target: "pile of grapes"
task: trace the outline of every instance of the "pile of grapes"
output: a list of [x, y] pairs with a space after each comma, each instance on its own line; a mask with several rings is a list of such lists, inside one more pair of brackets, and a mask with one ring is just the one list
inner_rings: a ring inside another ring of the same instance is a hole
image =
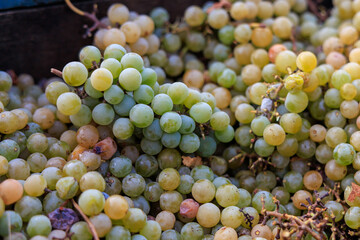
[[108, 240], [287, 240], [360, 239], [360, 0], [335, 0], [330, 13], [314, 11], [314, 1], [298, 0], [258, 0], [209, 2], [202, 6], [189, 6], [182, 19], [170, 24], [167, 10], [158, 6], [148, 15], [140, 15], [119, 3], [111, 5], [105, 17], [99, 20], [89, 13], [85, 13], [66, 0], [70, 8], [81, 15], [91, 16], [95, 23], [94, 44], [80, 49], [78, 61], [69, 62], [62, 70], [50, 70], [58, 76], [35, 83], [31, 75], [0, 71], [0, 238], [7, 240], [86, 240], [102, 238]]

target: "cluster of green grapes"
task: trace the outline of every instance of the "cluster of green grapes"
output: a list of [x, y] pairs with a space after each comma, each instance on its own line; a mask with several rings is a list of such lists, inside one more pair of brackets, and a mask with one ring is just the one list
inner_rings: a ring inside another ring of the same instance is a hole
[[[354, 237], [360, 226], [360, 0], [335, 0], [331, 15], [323, 22], [307, 10], [307, 0], [237, 1], [206, 2], [203, 7], [191, 6], [186, 9], [183, 20], [171, 26], [167, 10], [159, 7], [152, 10], [149, 16], [136, 14], [121, 3], [113, 4], [101, 22], [110, 27], [97, 30], [94, 36], [94, 46], [85, 46], [79, 53], [79, 60], [66, 64], [61, 72], [53, 70], [58, 76], [35, 84], [31, 75], [23, 74], [16, 77], [0, 70], [0, 236], [7, 240], [44, 239], [89, 240], [96, 236], [108, 240], [251, 240], [296, 239], [301, 226], [283, 226], [274, 218], [264, 221], [264, 211], [276, 211], [297, 217], [306, 214], [308, 205], [320, 198], [326, 210], [319, 218], [335, 226], [321, 228], [321, 237], [334, 235], [333, 229], [345, 229], [344, 236]], [[317, 239], [306, 231], [300, 239]], [[308, 228], [315, 234], [320, 230], [309, 222]]]

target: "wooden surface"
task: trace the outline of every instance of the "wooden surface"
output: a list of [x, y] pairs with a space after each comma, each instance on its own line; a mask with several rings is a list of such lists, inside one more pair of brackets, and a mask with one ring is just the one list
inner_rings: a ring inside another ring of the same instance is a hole
[[[44, 77], [54, 76], [50, 72], [50, 68], [54, 67], [61, 70], [66, 63], [70, 61], [77, 60], [77, 54], [82, 46], [93, 43], [91, 38], [84, 39], [82, 36], [85, 32], [83, 28], [84, 24], [91, 24], [90, 21], [72, 12], [64, 3], [60, 4], [34, 8], [13, 10], [4, 12], [0, 12], [0, 70], [4, 70], [13, 69], [17, 74], [22, 73], [28, 73], [34, 76], [37, 81]], [[140, 13], [149, 13], [151, 9], [157, 6], [163, 6], [168, 10], [173, 19], [177, 16], [182, 16], [184, 11], [187, 6], [195, 4], [201, 5], [206, 0], [121, 0], [117, 1], [111, 0], [96, 0], [80, 2], [74, 4], [79, 8], [87, 11], [91, 11], [94, 3], [98, 3], [98, 16], [105, 16], [107, 8], [111, 3], [118, 2], [126, 4], [130, 10], [136, 11]]]

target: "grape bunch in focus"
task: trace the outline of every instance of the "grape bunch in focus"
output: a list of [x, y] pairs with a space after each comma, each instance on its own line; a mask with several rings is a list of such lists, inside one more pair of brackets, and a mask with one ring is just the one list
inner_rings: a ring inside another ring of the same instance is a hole
[[[92, 240], [313, 240], [360, 239], [360, 0], [333, 0], [333, 8], [328, 11], [319, 9], [314, 1], [300, 0], [221, 0], [187, 8], [180, 19], [171, 22], [168, 10], [158, 6], [146, 15], [132, 11], [120, 2], [112, 4], [101, 19], [91, 16], [95, 26], [86, 32], [93, 37], [93, 44], [79, 49], [78, 59], [68, 63], [61, 69], [51, 69], [54, 77], [37, 82], [29, 74], [0, 71], [0, 237], [5, 240]], [[64, 0], [74, 12], [89, 16], [69, 1]]]

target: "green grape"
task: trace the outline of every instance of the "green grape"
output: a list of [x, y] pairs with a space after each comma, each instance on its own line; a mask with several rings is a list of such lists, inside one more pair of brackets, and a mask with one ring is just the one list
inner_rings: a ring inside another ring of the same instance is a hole
[[38, 198], [29, 196], [24, 196], [17, 202], [16, 203], [14, 209], [21, 217], [24, 222], [27, 222], [34, 216], [42, 213], [42, 209], [43, 207], [41, 202]]
[[139, 54], [133, 53], [126, 53], [121, 59], [121, 65], [122, 65], [124, 69], [130, 68], [134, 68], [139, 71], [141, 71], [142, 70], [144, 66], [144, 62], [142, 58]]
[[259, 216], [258, 212], [255, 208], [251, 207], [246, 207], [242, 209], [243, 214], [249, 214], [252, 218], [253, 219], [249, 222], [247, 221], [243, 221], [243, 223], [241, 225], [246, 228], [250, 228], [250, 226], [255, 226], [259, 221]]
[[118, 157], [116, 157], [111, 160], [110, 162], [109, 169], [112, 174], [118, 178], [127, 176], [131, 171], [132, 165], [132, 163], [130, 159], [126, 157], [122, 156]]
[[58, 196], [57, 191], [52, 191], [45, 196], [43, 200], [43, 208], [45, 213], [47, 214], [53, 211], [58, 208], [64, 204], [66, 200], [62, 199]]
[[173, 106], [173, 103], [171, 99], [168, 95], [161, 93], [154, 97], [151, 103], [151, 107], [156, 115], [161, 115], [172, 110]]
[[79, 53], [79, 60], [84, 64], [86, 68], [91, 68], [94, 64], [95, 61], [95, 64], [99, 64], [102, 56], [100, 51], [97, 47], [89, 45], [82, 48]]
[[346, 166], [352, 164], [356, 156], [356, 152], [352, 145], [345, 143], [339, 143], [335, 148], [333, 152], [333, 157], [338, 164]]
[[213, 171], [209, 167], [202, 165], [194, 167], [191, 171], [191, 177], [193, 177], [194, 181], [197, 181], [201, 179], [207, 179], [211, 181], [213, 181], [214, 177], [214, 175]]
[[188, 96], [189, 94], [189, 90], [187, 86], [183, 83], [179, 82], [174, 82], [176, 83], [171, 84], [168, 89], [167, 91], [167, 95], [171, 98], [174, 104], [180, 104], [184, 102]]
[[109, 103], [114, 105], [118, 104], [123, 100], [124, 96], [124, 92], [120, 87], [116, 85], [112, 85], [111, 87], [104, 92], [104, 99]]
[[5, 92], [9, 91], [11, 87], [13, 82], [11, 76], [7, 73], [3, 71], [0, 71], [0, 91], [4, 91]]
[[222, 131], [215, 131], [215, 136], [220, 142], [227, 143], [233, 140], [235, 134], [234, 131], [233, 127], [230, 125], [228, 125], [226, 129]]
[[155, 182], [151, 182], [147, 184], [144, 192], [144, 196], [146, 199], [147, 200], [151, 202], [158, 202], [160, 199], [161, 194], [164, 192], [162, 188], [160, 187], [159, 183]]
[[217, 131], [221, 131], [226, 130], [226, 129], [230, 123], [230, 118], [228, 114], [222, 111], [220, 111], [212, 114], [210, 120], [210, 124], [213, 130]]
[[202, 102], [198, 102], [200, 103], [197, 103], [190, 108], [190, 115], [196, 122], [200, 123], [204, 123], [210, 120], [210, 119], [212, 115], [212, 109], [209, 104]]
[[18, 157], [20, 153], [20, 147], [14, 140], [8, 139], [6, 139], [0, 142], [0, 155], [4, 157], [9, 161]]
[[161, 228], [160, 225], [158, 222], [151, 220], [150, 220], [146, 222], [144, 227], [140, 230], [140, 234], [147, 238], [145, 239], [152, 240], [156, 240], [160, 238], [162, 230], [161, 232]]
[[191, 222], [184, 225], [181, 230], [181, 239], [187, 239], [198, 240], [202, 240], [204, 235], [204, 231], [203, 229], [198, 223], [194, 222]]
[[200, 145], [200, 140], [198, 136], [195, 133], [192, 133], [188, 134], [182, 135], [179, 147], [184, 153], [193, 153], [199, 149]]
[[276, 185], [276, 177], [274, 173], [270, 171], [265, 171], [258, 173], [256, 177], [256, 185], [259, 186], [268, 187], [266, 188], [273, 189]]
[[79, 86], [81, 85], [87, 80], [88, 76], [88, 71], [86, 67], [82, 63], [73, 61], [74, 62], [69, 62], [69, 63], [65, 65], [62, 71], [62, 75], [64, 80], [68, 85], [73, 86]]
[[230, 45], [234, 40], [234, 27], [230, 25], [229, 25], [222, 27], [218, 32], [218, 37], [221, 42], [227, 45]]
[[110, 58], [114, 58], [118, 60], [119, 61], [121, 61], [122, 57], [127, 53], [126, 49], [122, 46], [118, 44], [112, 44], [108, 46], [107, 46], [104, 52], [104, 58], [106, 59]]
[[129, 115], [130, 120], [136, 127], [143, 128], [150, 126], [150, 125], [153, 121], [154, 117], [154, 113], [152, 109], [148, 106], [144, 104], [137, 104], [131, 108]]
[[90, 240], [92, 239], [92, 235], [89, 228], [87, 223], [84, 221], [80, 221], [75, 223], [71, 226], [69, 233], [72, 234], [71, 239], [74, 240]]
[[87, 106], [83, 104], [82, 104], [80, 109], [76, 114], [72, 115], [70, 115], [70, 119], [71, 123], [78, 127], [80, 127], [86, 125], [90, 123], [92, 119], [92, 114], [91, 109]]
[[62, 114], [67, 115], [73, 115], [80, 111], [81, 107], [81, 101], [79, 97], [79, 96], [74, 93], [68, 92], [64, 92], [66, 93], [62, 93], [57, 99], [56, 105], [58, 109]]
[[114, 110], [111, 106], [110, 104], [105, 103], [101, 103], [97, 105], [96, 106], [92, 111], [92, 117], [95, 122], [100, 125], [108, 125], [114, 120], [115, 114]]
[[344, 215], [344, 213], [343, 215], [344, 210], [343, 206], [339, 203], [335, 201], [329, 201], [325, 203], [325, 207], [327, 208], [326, 213], [327, 216], [331, 218], [332, 214], [335, 216], [335, 222], [337, 222], [343, 219]]
[[270, 193], [266, 191], [259, 191], [253, 196], [252, 203], [252, 207], [253, 207], [260, 213], [262, 210], [262, 201], [264, 201], [264, 206], [266, 210], [271, 211], [275, 209], [275, 204], [273, 200], [273, 195]]
[[169, 20], [169, 14], [167, 10], [165, 8], [161, 7], [154, 7], [156, 8], [152, 9], [149, 15], [153, 20], [157, 28], [159, 27], [163, 27], [165, 23], [167, 23]]
[[146, 215], [141, 209], [135, 208], [129, 208], [129, 209], [126, 215], [122, 220], [123, 220], [124, 227], [130, 231], [131, 233], [135, 233], [138, 232], [145, 226], [146, 222]]
[[180, 128], [182, 124], [182, 119], [180, 115], [178, 113], [174, 112], [167, 112], [163, 114], [160, 119], [160, 125], [162, 130], [167, 133], [173, 133], [177, 132]]
[[350, 207], [346, 212], [344, 217], [346, 225], [351, 228], [354, 229], [355, 229], [359, 228], [360, 224], [360, 207]]
[[87, 94], [91, 97], [96, 99], [99, 98], [103, 97], [103, 93], [101, 91], [97, 90], [92, 86], [91, 80], [92, 79], [88, 78], [85, 83], [84, 86], [83, 86], [86, 93]]
[[200, 92], [196, 90], [190, 89], [189, 90], [189, 94], [187, 98], [185, 99], [184, 103], [185, 107], [189, 108], [189, 109], [194, 105], [200, 102], [202, 98], [202, 96]]
[[280, 124], [286, 133], [294, 134], [300, 131], [302, 124], [302, 120], [300, 116], [296, 113], [287, 113], [283, 115], [282, 115], [280, 119]]
[[147, 127], [142, 130], [144, 136], [148, 139], [154, 141], [161, 139], [163, 132], [161, 128], [159, 119], [155, 118], [151, 125]]
[[298, 172], [292, 171], [290, 171], [284, 176], [283, 181], [283, 185], [288, 192], [290, 193], [294, 193], [302, 189], [303, 187], [303, 179], [302, 175]]
[[250, 206], [251, 202], [251, 198], [252, 199], [250, 194], [246, 189], [240, 188], [238, 189], [240, 196], [240, 198], [237, 204], [236, 205], [237, 207], [242, 208]]
[[140, 85], [140, 87], [136, 90], [134, 92], [134, 100], [138, 103], [148, 104], [151, 103], [154, 97], [154, 92], [152, 88], [150, 86], [146, 85]]
[[66, 200], [69, 199], [73, 198], [77, 193], [79, 189], [79, 187], [78, 183], [74, 177], [64, 177], [60, 179], [59, 179], [56, 184], [56, 190], [59, 197]]
[[[161, 137], [161, 143], [162, 143], [164, 147], [169, 148], [175, 148], [179, 146], [181, 139], [181, 134], [178, 132], [174, 132], [176, 133], [163, 133]], [[200, 146], [199, 150], [201, 147], [201, 138], [200, 141]]]
[[52, 227], [49, 218], [43, 215], [36, 215], [32, 217], [31, 218], [26, 229], [27, 234], [31, 237], [33, 237], [37, 235], [47, 236], [50, 234]]
[[180, 183], [176, 190], [182, 194], [187, 194], [191, 193], [192, 187], [194, 183], [194, 179], [189, 175], [181, 175], [180, 178]]
[[140, 143], [141, 149], [144, 153], [151, 155], [156, 155], [162, 150], [162, 146], [161, 142], [157, 140], [158, 141], [154, 141], [144, 138], [143, 138]]
[[151, 87], [154, 86], [157, 81], [157, 75], [156, 71], [151, 68], [144, 68], [141, 72], [142, 79], [142, 83], [141, 84], [147, 85]]
[[7, 174], [8, 178], [12, 178], [18, 180], [23, 180], [28, 179], [26, 178], [30, 176], [30, 167], [28, 163], [24, 160], [19, 158], [15, 158], [8, 163], [8, 172]]
[[264, 116], [259, 116], [255, 118], [251, 121], [251, 129], [255, 135], [259, 136], [263, 136], [263, 133], [266, 126], [270, 124], [270, 121]]
[[129, 230], [122, 226], [113, 226], [106, 236], [106, 240], [115, 240], [119, 239], [130, 240], [131, 236]]
[[202, 157], [208, 157], [212, 156], [215, 152], [217, 147], [217, 143], [214, 138], [209, 136], [205, 136], [205, 138], [200, 138], [200, 145], [198, 151], [197, 149], [197, 154], [198, 154]]
[[131, 109], [135, 106], [136, 103], [134, 99], [130, 96], [126, 94], [125, 94], [123, 99], [120, 103], [113, 106], [114, 108], [115, 113], [122, 117], [128, 117]]
[[267, 157], [271, 155], [273, 152], [275, 148], [275, 147], [269, 144], [262, 138], [258, 138], [255, 143], [254, 145], [254, 149], [257, 154], [263, 157]]
[[[171, 77], [175, 77], [179, 75], [183, 71], [184, 65], [184, 64], [181, 58], [177, 55], [170, 55], [166, 64], [164, 67], [164, 69], [167, 75]], [[172, 96], [172, 99], [176, 105], [177, 100], [175, 100]]]
[[144, 178], [140, 175], [135, 173], [130, 173], [132, 174], [128, 174], [124, 179], [123, 177], [122, 184], [123, 191], [127, 196], [132, 197], [136, 197], [140, 195], [144, 192], [146, 185]]
[[331, 82], [334, 88], [340, 90], [341, 86], [342, 86], [346, 83], [351, 83], [351, 77], [349, 73], [344, 70], [340, 69], [342, 70], [337, 70], [332, 74], [331, 78]]
[[305, 92], [301, 91], [297, 91], [295, 92], [289, 92], [286, 97], [285, 104], [287, 110], [293, 113], [298, 113], [303, 112], [306, 108], [308, 104], [308, 97]]
[[[8, 210], [4, 212], [4, 213], [0, 218], [0, 236], [5, 237], [9, 235], [10, 233], [19, 232], [21, 231], [23, 224], [23, 222], [21, 216], [17, 213], [14, 211]], [[10, 228], [10, 232], [9, 230]]]
[[205, 47], [206, 45], [206, 41], [204, 36], [200, 32], [192, 31], [191, 31], [187, 36], [185, 40], [186, 42], [186, 46], [190, 51], [194, 52], [198, 52], [202, 51]]
[[94, 189], [90, 189], [85, 191], [79, 196], [78, 203], [81, 209], [86, 215], [91, 216], [99, 214], [104, 208], [105, 204], [105, 199], [103, 195], [99, 190]]
[[185, 115], [181, 115], [181, 119], [182, 121], [181, 126], [179, 130], [179, 133], [184, 134], [191, 134], [195, 129], [195, 121], [190, 117]]
[[126, 68], [120, 73], [119, 78], [119, 82], [121, 87], [127, 91], [133, 91], [139, 88], [141, 84], [142, 80], [141, 74], [140, 73], [137, 69], [133, 68]]
[[179, 36], [176, 34], [168, 33], [164, 36], [162, 44], [165, 51], [172, 53], [177, 51], [180, 49], [181, 45], [181, 40]]
[[119, 76], [122, 70], [122, 68], [121, 64], [117, 59], [113, 58], [107, 58], [101, 63], [100, 67], [103, 68], [104, 68], [110, 71], [113, 77], [113, 79], [117, 79]]
[[243, 124], [247, 124], [252, 122], [251, 121], [255, 118], [255, 110], [250, 104], [246, 103], [241, 103], [236, 109], [235, 114], [236, 120]]
[[160, 169], [171, 168], [178, 168], [182, 165], [181, 164], [182, 159], [180, 153], [175, 149], [163, 149], [157, 157]]
[[289, 202], [290, 198], [290, 193], [283, 187], [275, 187], [271, 192], [274, 197], [278, 200], [279, 200], [280, 204], [285, 205]]
[[62, 82], [57, 81], [50, 83], [46, 88], [45, 92], [47, 100], [52, 104], [56, 104], [57, 99], [62, 93], [69, 92], [70, 90], [68, 86], [64, 83]]
[[30, 135], [28, 139], [27, 140], [27, 150], [28, 148], [29, 152], [34, 153], [36, 152], [41, 153], [45, 151], [48, 147], [48, 141], [45, 135], [41, 133], [35, 133], [31, 135]]
[[216, 191], [216, 200], [220, 206], [225, 207], [233, 206], [237, 204], [239, 201], [240, 197], [240, 193], [236, 187], [232, 184], [226, 184], [228, 185], [223, 185], [219, 187]]

